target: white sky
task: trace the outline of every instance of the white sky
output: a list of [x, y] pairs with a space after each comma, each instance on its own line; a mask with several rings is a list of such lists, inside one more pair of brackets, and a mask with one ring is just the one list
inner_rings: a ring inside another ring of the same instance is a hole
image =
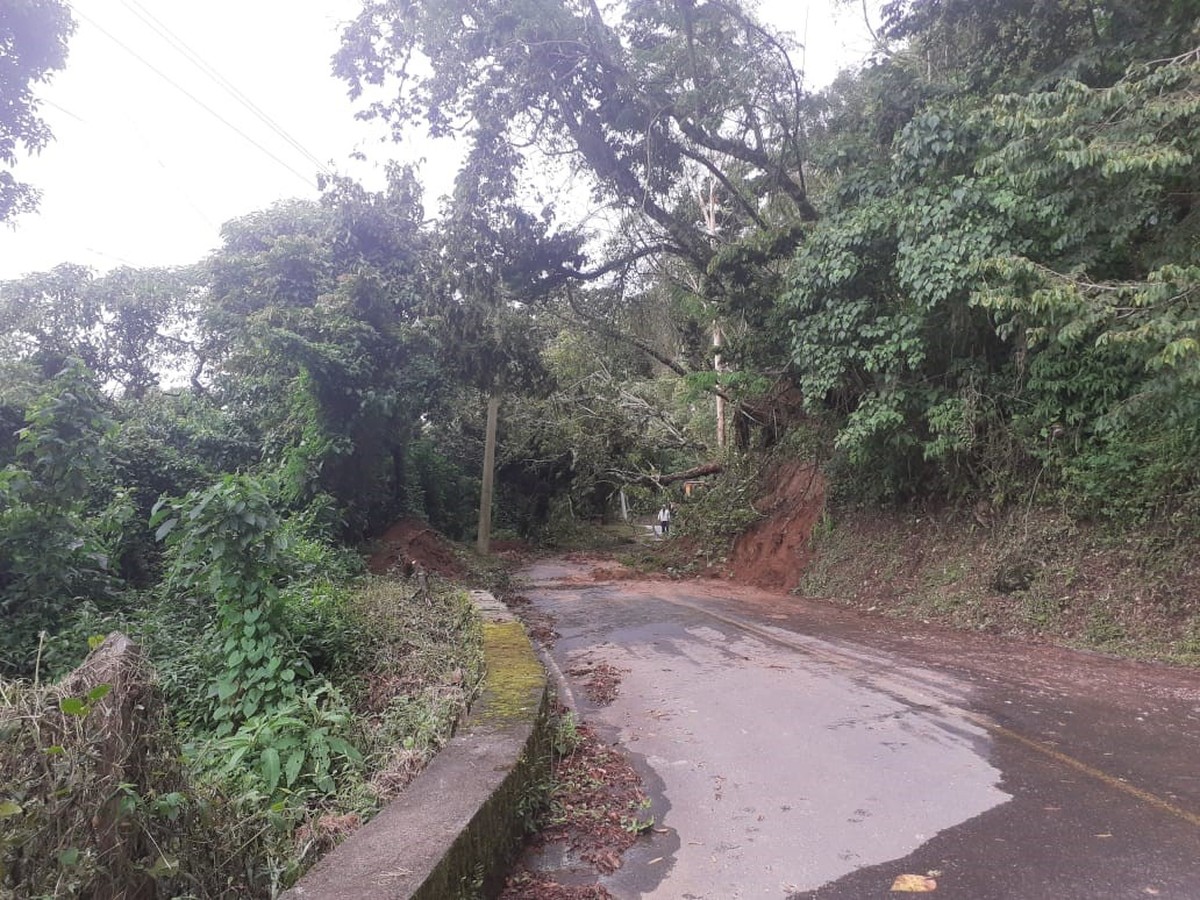
[[[14, 174], [43, 191], [39, 212], [17, 218], [15, 228], [0, 226], [0, 280], [70, 261], [102, 271], [124, 264], [138, 266], [185, 264], [198, 260], [218, 245], [220, 224], [288, 197], [316, 197], [314, 157], [329, 168], [368, 179], [387, 159], [426, 156], [427, 206], [447, 187], [448, 154], [419, 142], [402, 147], [383, 140], [383, 125], [357, 122], [344, 83], [331, 76], [330, 58], [337, 46], [339, 27], [357, 10], [357, 0], [209, 0], [200, 4], [175, 0], [73, 0], [78, 29], [71, 40], [67, 67], [37, 91], [56, 139], [37, 157], [20, 159]], [[806, 41], [804, 63], [810, 88], [828, 83], [840, 67], [862, 61], [870, 47], [859, 7], [826, 0], [761, 0], [762, 17]], [[146, 19], [157, 20], [300, 145], [302, 152], [249, 111], [152, 29]], [[239, 134], [200, 106], [199, 100], [243, 133]], [[355, 149], [367, 154], [366, 165], [349, 159]]]

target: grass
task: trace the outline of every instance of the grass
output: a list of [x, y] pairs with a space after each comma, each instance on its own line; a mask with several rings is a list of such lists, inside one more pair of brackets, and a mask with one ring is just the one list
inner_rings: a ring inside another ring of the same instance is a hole
[[[147, 610], [144, 637], [156, 653], [155, 667], [140, 666], [114, 686], [111, 698], [56, 686], [0, 681], [0, 895], [11, 888], [16, 896], [77, 896], [106, 891], [105, 885], [139, 889], [151, 884], [160, 896], [272, 896], [292, 882], [309, 863], [398, 792], [449, 737], [476, 692], [482, 671], [481, 627], [468, 596], [454, 585], [431, 577], [428, 589], [394, 579], [365, 578], [312, 597], [302, 591], [289, 600], [298, 606], [289, 624], [315, 633], [292, 632], [301, 644], [321, 653], [323, 669], [302, 690], [323, 696], [318, 712], [333, 724], [344, 711], [351, 724], [330, 727], [331, 739], [350, 739], [362, 753], [363, 763], [338, 774], [336, 788], [305, 794], [260, 787], [257, 763], [224, 771], [229, 754], [213, 761], [213, 736], [191, 729], [207, 703], [201, 699], [184, 715], [166, 705], [164, 684], [173, 698], [202, 697], [212, 671], [204, 611], [156, 606]], [[104, 711], [112, 706], [139, 710], [136, 718], [117, 720]], [[116, 767], [105, 761], [119, 753]]]
[[421, 592], [415, 585], [384, 578], [370, 578], [351, 596], [347, 611], [360, 639], [356, 671], [345, 679], [344, 687], [360, 721], [366, 723], [365, 742], [371, 763], [369, 776], [376, 797], [383, 801], [396, 794], [445, 743], [476, 693], [483, 672], [482, 633], [479, 621], [465, 592], [437, 578], [431, 579], [429, 592]]
[[[969, 628], [1029, 636], [1130, 657], [1200, 665], [1200, 561], [1194, 556], [1194, 540], [1185, 535], [1143, 530], [1123, 532], [1073, 521], [1050, 510], [1020, 511], [998, 519], [989, 529], [951, 511], [918, 517], [902, 513], [842, 509], [813, 535], [817, 557], [802, 578], [797, 592], [887, 614]], [[997, 575], [1019, 558], [1035, 561], [1027, 579], [1009, 579], [1006, 593]]]

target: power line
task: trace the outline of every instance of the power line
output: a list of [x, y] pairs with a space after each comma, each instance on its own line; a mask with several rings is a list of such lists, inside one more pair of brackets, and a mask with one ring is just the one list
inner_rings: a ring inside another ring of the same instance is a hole
[[[215, 231], [219, 228], [199, 206], [183, 183], [166, 163], [132, 116], [122, 109], [122, 114], [126, 119], [130, 128], [137, 136], [143, 147], [163, 171], [189, 207], [196, 213], [206, 226]], [[51, 100], [43, 99], [42, 102], [90, 128], [96, 127], [94, 124]], [[103, 122], [98, 126], [115, 131], [115, 127], [111, 123]]]
[[227, 127], [312, 188], [317, 189], [316, 183], [308, 176], [303, 174], [238, 127], [171, 78], [114, 35], [72, 5], [73, 12], [132, 56]]
[[85, 119], [56, 103], [42, 97], [39, 102], [44, 104], [59, 111], [82, 124], [89, 124]]
[[123, 5], [176, 51], [204, 74], [323, 172], [328, 175], [333, 174], [325, 164], [313, 154], [220, 72], [137, 0], [119, 0]]

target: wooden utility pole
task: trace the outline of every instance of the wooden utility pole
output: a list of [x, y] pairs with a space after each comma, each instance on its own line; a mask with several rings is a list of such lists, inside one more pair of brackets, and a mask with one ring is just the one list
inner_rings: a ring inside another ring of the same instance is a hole
[[500, 400], [499, 395], [493, 394], [488, 401], [484, 457], [477, 540], [477, 552], [482, 555], [488, 555], [490, 551], [490, 538], [494, 477], [497, 423]]

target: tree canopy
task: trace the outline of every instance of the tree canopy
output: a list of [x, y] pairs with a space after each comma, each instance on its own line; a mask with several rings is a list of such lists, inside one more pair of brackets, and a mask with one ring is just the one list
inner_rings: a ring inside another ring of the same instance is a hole
[[38, 193], [32, 186], [18, 181], [10, 170], [17, 164], [19, 152], [30, 153], [40, 151], [51, 139], [51, 132], [38, 113], [38, 102], [34, 94], [35, 85], [46, 82], [55, 71], [64, 68], [67, 54], [67, 42], [75, 27], [69, 4], [60, 0], [18, 0], [0, 6], [0, 167], [0, 223], [36, 207]]

